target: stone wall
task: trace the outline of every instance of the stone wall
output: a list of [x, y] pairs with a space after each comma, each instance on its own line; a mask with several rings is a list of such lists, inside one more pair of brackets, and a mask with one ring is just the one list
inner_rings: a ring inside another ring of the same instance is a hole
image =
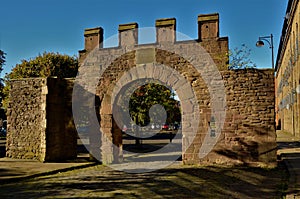
[[[275, 119], [275, 89], [274, 70], [270, 69], [262, 70], [255, 69], [239, 70], [225, 70], [220, 72], [225, 87], [226, 103], [226, 114], [225, 123], [220, 137], [213, 149], [205, 158], [199, 158], [199, 150], [203, 143], [208, 130], [212, 112], [211, 100], [207, 82], [203, 81], [203, 77], [208, 75], [208, 79], [215, 79], [209, 72], [206, 74], [199, 74], [189, 63], [185, 63], [182, 59], [176, 55], [158, 50], [156, 57], [156, 62], [166, 65], [175, 69], [183, 75], [189, 82], [194, 91], [198, 101], [200, 114], [199, 129], [193, 142], [189, 148], [183, 156], [183, 162], [187, 164], [209, 164], [213, 163], [232, 164], [272, 164], [276, 163], [276, 146]], [[184, 92], [176, 91], [180, 98], [187, 95], [185, 90]], [[183, 118], [185, 113], [183, 109]], [[190, 125], [188, 120], [187, 126]], [[181, 101], [182, 104], [186, 102]], [[183, 126], [185, 125], [183, 120]]]
[[[208, 91], [204, 82], [200, 82], [192, 86], [196, 94], [199, 98], [201, 116], [200, 127], [195, 139], [191, 145], [183, 155], [183, 162], [186, 164], [212, 164], [216, 163], [229, 164], [272, 164], [276, 162], [276, 137], [274, 123], [274, 81], [273, 70], [258, 70], [247, 70], [225, 71], [221, 72], [225, 86], [227, 107], [225, 124], [218, 142], [211, 152], [205, 158], [199, 158], [199, 150], [202, 144], [208, 128], [211, 115], [210, 99], [207, 93]], [[7, 156], [12, 158], [29, 159], [37, 159], [41, 161], [53, 161], [64, 160], [76, 157], [76, 133], [72, 122], [71, 101], [71, 97], [73, 82], [72, 80], [61, 80], [54, 78], [47, 79], [25, 79], [12, 81], [8, 114]], [[108, 135], [111, 130], [111, 140], [119, 129], [115, 128], [110, 130], [105, 128], [113, 127], [113, 120], [102, 117], [101, 120], [103, 129]], [[120, 154], [115, 154], [107, 149], [108, 145], [96, 145], [101, 147], [103, 155], [112, 161]], [[108, 104], [101, 104], [104, 107]]]
[[[224, 81], [226, 93], [226, 104], [227, 106], [225, 123], [221, 135], [217, 144], [212, 151], [206, 157], [201, 159], [198, 154], [203, 137], [198, 131], [198, 139], [195, 139], [194, 142], [183, 157], [183, 161], [188, 164], [209, 164], [213, 163], [232, 164], [257, 164], [274, 165], [276, 162], [276, 150], [275, 113], [274, 70], [270, 69], [265, 70], [251, 69], [246, 70], [226, 71], [221, 72]], [[202, 126], [208, 126], [207, 122], [210, 120], [210, 109], [206, 109], [205, 119], [201, 122]], [[207, 90], [195, 89], [199, 96], [204, 96]]]
[[11, 88], [7, 113], [7, 119], [8, 123], [7, 130], [6, 156], [8, 157], [22, 159], [37, 159], [41, 161], [45, 160], [46, 146], [46, 137], [45, 133], [46, 129], [46, 106], [47, 84], [47, 79], [22, 79], [20, 80], [15, 80], [11, 82]]
[[66, 79], [48, 78], [47, 81], [48, 90], [46, 110], [47, 121], [46, 140], [46, 154], [45, 161], [56, 161], [61, 160], [72, 159], [76, 158], [77, 154], [77, 132], [74, 125], [73, 120], [72, 107], [72, 103], [73, 79]]
[[[236, 164], [257, 165], [276, 165], [276, 153], [277, 149], [275, 127], [275, 103], [274, 70], [270, 69], [262, 70], [256, 69], [221, 71], [222, 81], [225, 87], [226, 103], [226, 114], [224, 126], [217, 143], [211, 152], [203, 158], [199, 157], [199, 152], [209, 131], [208, 129], [211, 121], [212, 110], [211, 103], [212, 103], [207, 85], [203, 80], [201, 75], [175, 55], [171, 55], [159, 50], [156, 55], [156, 61], [177, 69], [187, 79], [194, 91], [198, 101], [200, 117], [198, 130], [192, 143], [183, 155], [183, 164], [227, 164], [232, 165]], [[118, 149], [112, 147], [111, 143], [121, 146], [122, 141], [116, 142], [115, 136], [119, 135], [119, 129], [115, 127], [111, 110], [111, 96], [113, 95], [108, 88], [116, 86], [115, 82], [120, 81], [114, 71], [118, 71], [120, 65], [125, 69], [130, 66], [125, 64], [133, 61], [134, 53], [129, 53], [115, 62], [110, 69], [103, 74], [104, 78], [100, 80], [97, 95], [101, 96], [101, 100], [100, 112], [102, 133], [106, 135], [101, 147], [102, 157], [104, 163], [110, 163], [122, 154]], [[190, 114], [195, 112], [194, 106], [190, 104], [190, 95], [185, 86], [179, 86], [183, 84], [171, 75], [164, 77], [167, 72], [160, 67], [153, 64], [145, 64], [143, 67], [144, 73], [154, 78], [160, 79], [169, 78], [168, 82], [174, 82], [173, 85], [181, 101], [182, 111], [182, 133], [185, 138], [190, 134], [191, 127]], [[136, 76], [131, 72], [131, 76], [127, 78], [127, 82], [134, 82], [139, 78], [143, 78], [142, 74]], [[182, 142], [184, 150], [187, 144], [184, 138]]]
[[[199, 127], [196, 136], [191, 145], [183, 155], [183, 162], [186, 164], [256, 164], [274, 165], [276, 162], [276, 148], [275, 117], [275, 101], [274, 70], [270, 69], [262, 70], [255, 69], [239, 70], [225, 70], [220, 72], [225, 87], [226, 103], [226, 114], [225, 123], [218, 141], [211, 152], [204, 158], [199, 158], [199, 151], [204, 142], [206, 134], [207, 136], [212, 113], [212, 102], [207, 82], [203, 81], [203, 76], [208, 75], [209, 79], [213, 79], [210, 73], [200, 74], [188, 63], [184, 62], [181, 57], [167, 52], [157, 51], [156, 58], [156, 62], [166, 65], [175, 69], [187, 79], [194, 91], [198, 101], [200, 116]], [[189, 102], [181, 99], [188, 95], [186, 91], [176, 91], [181, 101], [182, 107], [187, 107], [183, 104]], [[183, 120], [182, 126], [191, 126], [190, 121]], [[156, 78], [161, 79], [164, 75], [164, 71], [160, 71]], [[186, 114], [183, 108], [183, 119]], [[146, 74], [152, 73], [146, 69]], [[183, 131], [183, 135], [188, 134], [188, 132]], [[183, 148], [186, 143], [183, 139]], [[175, 82], [173, 89], [177, 87]]]
[[55, 78], [33, 78], [31, 79], [11, 80], [11, 89], [9, 99], [9, 103], [7, 115], [8, 125], [6, 156], [11, 158], [26, 159], [36, 159], [42, 161], [58, 161], [76, 158], [77, 135], [72, 120], [71, 97], [73, 85], [73, 80], [62, 80]]

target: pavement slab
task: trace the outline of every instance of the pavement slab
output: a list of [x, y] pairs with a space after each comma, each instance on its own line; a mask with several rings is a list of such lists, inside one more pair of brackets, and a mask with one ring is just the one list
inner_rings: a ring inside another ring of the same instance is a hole
[[279, 160], [283, 161], [287, 168], [289, 175], [289, 179], [288, 188], [286, 192], [286, 198], [289, 199], [300, 199], [300, 138], [295, 137], [292, 135], [286, 132], [281, 131], [277, 131], [277, 142], [278, 146], [277, 155]]
[[[167, 189], [173, 186], [182, 189], [186, 195], [190, 190], [196, 193], [198, 186], [192, 187], [195, 185], [186, 182], [187, 177], [191, 181], [200, 183], [198, 187], [205, 187], [209, 189], [213, 189], [206, 183], [212, 180], [205, 177], [206, 174], [210, 172], [215, 179], [219, 178], [220, 173], [212, 171], [216, 168], [209, 167], [207, 168], [188, 167], [176, 164], [175, 168], [154, 173], [154, 176], [163, 176], [158, 179], [150, 177], [147, 183], [151, 188], [140, 186], [138, 181], [153, 174], [143, 174], [133, 175], [111, 170], [112, 169], [102, 166], [97, 166], [96, 171], [94, 166], [99, 164], [81, 159], [69, 162], [55, 163], [44, 163], [34, 160], [26, 160], [5, 158], [0, 158], [0, 184], [2, 185], [0, 189], [4, 190], [6, 194], [10, 194], [9, 189], [20, 188], [19, 193], [21, 197], [23, 193], [35, 189], [36, 186], [41, 186], [41, 190], [45, 189], [45, 195], [50, 193], [47, 183], [52, 183], [54, 188], [65, 186], [67, 190], [61, 190], [62, 197], [74, 194], [81, 194], [81, 192], [77, 193], [77, 189], [71, 188], [69, 186], [74, 186], [79, 183], [83, 187], [87, 187], [87, 197], [95, 197], [92, 190], [94, 186], [90, 187], [91, 183], [88, 179], [96, 179], [94, 183], [96, 187], [106, 185], [109, 191], [116, 182], [122, 192], [121, 196], [133, 196], [132, 199], [144, 193], [150, 196], [155, 196], [154, 192], [161, 192], [161, 190], [151, 186], [156, 184]], [[288, 187], [285, 198], [300, 198], [300, 140], [286, 133], [281, 132], [277, 132], [278, 148], [278, 160], [284, 162], [289, 173], [289, 180]], [[266, 193], [271, 192], [271, 188], [265, 192], [261, 185], [266, 185], [269, 181], [265, 181], [263, 172], [253, 171], [250, 172], [246, 169], [240, 176], [239, 170], [233, 171], [224, 169], [222, 172], [227, 174], [221, 178], [225, 180], [228, 176], [228, 181], [226, 187], [228, 191], [222, 190], [221, 194], [227, 194], [233, 198], [253, 198], [258, 195], [262, 196]], [[133, 187], [138, 187], [139, 191], [123, 189], [122, 184], [118, 183], [130, 178]], [[103, 197], [110, 196], [119, 196], [118, 190], [114, 190], [109, 193], [105, 189], [100, 189], [98, 194], [104, 194]], [[254, 180], [254, 184], [248, 184], [243, 181], [237, 180], [245, 177], [244, 173], [249, 173], [249, 179], [245, 179], [245, 182]], [[257, 191], [257, 194], [252, 191], [246, 192], [251, 185], [252, 189]], [[165, 198], [166, 195], [161, 194], [161, 198]], [[71, 189], [72, 193], [64, 192]], [[79, 170], [86, 167], [89, 170]], [[223, 185], [219, 185], [217, 192]], [[163, 183], [169, 183], [170, 187], [166, 185]], [[86, 185], [81, 182], [86, 180]], [[27, 187], [23, 188], [23, 182]], [[200, 177], [203, 173], [204, 171], [204, 177]], [[170, 194], [175, 191], [170, 190]], [[217, 179], [214, 183], [218, 183]], [[260, 198], [268, 198], [267, 196]], [[184, 177], [181, 176], [184, 172]], [[238, 191], [235, 194], [234, 190]]]
[[0, 184], [2, 183], [23, 180], [21, 179], [26, 179], [40, 176], [44, 175], [48, 175], [60, 172], [76, 169], [82, 168], [95, 165], [95, 163], [91, 162], [83, 162], [76, 160], [78, 161], [59, 163], [43, 163], [36, 160], [13, 159], [4, 157], [6, 158], [0, 158]]

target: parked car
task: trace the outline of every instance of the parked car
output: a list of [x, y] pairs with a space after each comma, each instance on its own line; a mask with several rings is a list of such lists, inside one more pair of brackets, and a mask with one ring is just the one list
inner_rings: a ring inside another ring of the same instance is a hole
[[6, 137], [6, 129], [3, 127], [1, 127], [0, 130], [0, 137]]
[[178, 123], [174, 123], [173, 128], [174, 130], [178, 130], [180, 126], [179, 125]]
[[163, 126], [162, 124], [162, 130], [169, 130], [169, 125], [168, 124], [164, 124]]
[[124, 132], [125, 134], [128, 129], [127, 125], [123, 125], [122, 130], [123, 134]]

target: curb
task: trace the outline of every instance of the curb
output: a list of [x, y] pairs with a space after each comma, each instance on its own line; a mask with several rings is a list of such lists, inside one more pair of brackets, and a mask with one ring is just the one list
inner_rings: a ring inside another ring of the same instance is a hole
[[286, 160], [284, 154], [279, 155], [280, 159], [278, 160], [282, 162], [288, 174], [288, 184], [287, 188], [284, 192], [284, 196], [288, 199], [292, 197], [293, 198], [298, 198], [299, 195], [300, 197], [300, 192], [298, 191], [297, 190], [297, 180], [298, 176], [294, 169], [293, 165], [290, 162], [288, 158]]
[[287, 169], [289, 174], [289, 178], [288, 187], [286, 191], [286, 196], [290, 196], [286, 198], [294, 197], [292, 198], [298, 198], [300, 197], [300, 193], [297, 189], [297, 180], [298, 176], [296, 172], [294, 171], [294, 167], [292, 165], [287, 158], [287, 160], [286, 160], [284, 160], [284, 162], [286, 165], [288, 169]]
[[53, 175], [61, 172], [65, 172], [77, 169], [81, 169], [95, 166], [100, 165], [101, 165], [101, 163], [95, 162], [91, 163], [88, 163], [83, 165], [73, 166], [61, 169], [52, 170], [52, 171], [43, 172], [35, 174], [18, 177], [6, 179], [0, 180], [1, 185], [2, 184], [6, 184], [20, 182], [25, 180], [29, 180], [30, 179], [39, 177], [49, 175]]

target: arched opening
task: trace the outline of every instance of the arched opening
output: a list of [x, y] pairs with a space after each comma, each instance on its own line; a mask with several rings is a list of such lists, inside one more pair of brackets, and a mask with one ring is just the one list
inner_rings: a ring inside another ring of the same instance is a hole
[[[177, 131], [181, 128], [181, 110], [180, 101], [176, 100], [174, 91], [173, 89], [161, 84], [157, 81], [152, 82], [151, 80], [143, 79], [139, 79], [139, 80], [131, 82], [121, 89], [116, 98], [113, 108], [114, 121], [121, 130], [122, 128], [122, 145], [124, 161], [127, 162], [134, 161], [136, 155], [147, 156], [146, 154], [160, 150], [167, 145], [171, 143], [176, 146], [174, 151], [180, 158], [182, 151], [182, 133]], [[168, 157], [160, 158], [165, 161]], [[154, 154], [157, 156], [166, 154]], [[181, 133], [178, 136], [177, 133]]]
[[[164, 143], [159, 143], [156, 147], [156, 151], [149, 148], [141, 153], [137, 153], [139, 149], [128, 150], [128, 154], [135, 158], [133, 162], [145, 161], [146, 162], [157, 162], [165, 160], [171, 162], [182, 156], [182, 162], [188, 163], [197, 160], [200, 153], [205, 155], [209, 149], [205, 144], [205, 150], [201, 148], [202, 142], [206, 137], [212, 113], [210, 105], [210, 97], [208, 88], [199, 71], [190, 63], [176, 54], [158, 49], [154, 51], [155, 55], [156, 61], [150, 63], [135, 65], [136, 52], [132, 51], [114, 60], [107, 69], [103, 72], [98, 84], [96, 94], [100, 99], [100, 126], [102, 139], [101, 140], [101, 157], [104, 164], [108, 164], [123, 161], [124, 147], [123, 143], [122, 128], [126, 125], [126, 130], [131, 128], [131, 117], [128, 109], [129, 121], [123, 121], [119, 122], [117, 115], [124, 110], [118, 100], [121, 99], [128, 99], [128, 105], [124, 107], [129, 107], [129, 100], [131, 96], [140, 86], [152, 83], [160, 83], [178, 94], [180, 100], [181, 116], [180, 133], [173, 133], [171, 138], [169, 130], [165, 136]], [[153, 127], [161, 132], [164, 123], [160, 122]], [[172, 160], [168, 160], [165, 156], [160, 156], [161, 153], [168, 154]], [[136, 142], [135, 138], [132, 138], [131, 145], [135, 146]], [[141, 146], [145, 146], [146, 134]], [[147, 142], [150, 142], [152, 136], [148, 136]], [[114, 108], [115, 105], [120, 106], [119, 110]], [[151, 120], [149, 122], [151, 129], [152, 127]], [[142, 156], [147, 153], [146, 159]], [[131, 92], [125, 92], [128, 88]], [[169, 60], [164, 58], [169, 56]], [[150, 168], [159, 168], [155, 166]], [[172, 122], [171, 126], [175, 125]]]

